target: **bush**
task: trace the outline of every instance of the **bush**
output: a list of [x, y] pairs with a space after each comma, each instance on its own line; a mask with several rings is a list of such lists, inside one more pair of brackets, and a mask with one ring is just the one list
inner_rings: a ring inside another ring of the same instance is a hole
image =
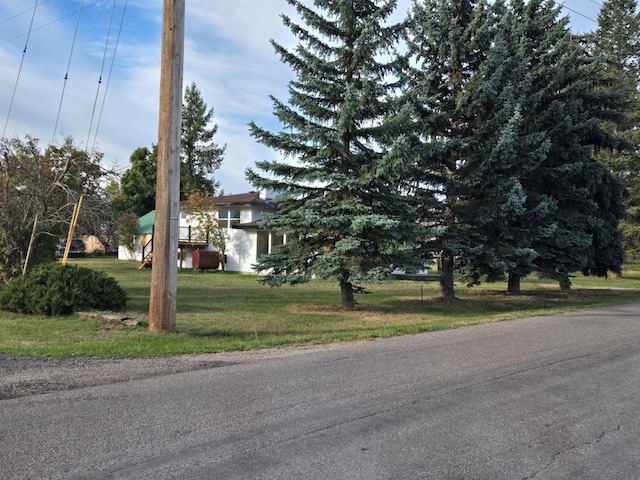
[[48, 315], [68, 315], [79, 310], [121, 310], [126, 306], [127, 294], [118, 284], [116, 280], [102, 272], [82, 267], [65, 265], [58, 263], [49, 263], [40, 266], [23, 277], [12, 281], [0, 291], [0, 308], [19, 313]]

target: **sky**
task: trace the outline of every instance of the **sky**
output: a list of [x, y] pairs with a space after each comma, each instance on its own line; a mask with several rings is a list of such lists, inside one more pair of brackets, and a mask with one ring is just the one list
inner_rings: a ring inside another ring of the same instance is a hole
[[[130, 155], [137, 148], [157, 144], [160, 65], [160, 43], [163, 1], [157, 0], [0, 0], [0, 137], [9, 138], [31, 136], [39, 139], [41, 145], [60, 144], [66, 136], [71, 136], [77, 146], [94, 148], [104, 154], [103, 165], [123, 171], [128, 168]], [[289, 67], [281, 63], [268, 40], [272, 38], [286, 47], [295, 47], [295, 37], [282, 25], [280, 14], [294, 14], [286, 0], [186, 0], [184, 86], [195, 82], [208, 106], [214, 109], [214, 123], [219, 126], [214, 140], [227, 148], [221, 168], [213, 174], [226, 194], [247, 192], [253, 189], [245, 178], [245, 170], [261, 160], [280, 160], [279, 155], [256, 142], [249, 134], [248, 123], [254, 120], [259, 126], [277, 131], [279, 127], [273, 115], [271, 95], [286, 103], [288, 83], [293, 77]], [[564, 0], [563, 13], [570, 17], [572, 30], [578, 33], [596, 30], [598, 12], [603, 0]], [[398, 19], [410, 9], [412, 0], [398, 0]]]

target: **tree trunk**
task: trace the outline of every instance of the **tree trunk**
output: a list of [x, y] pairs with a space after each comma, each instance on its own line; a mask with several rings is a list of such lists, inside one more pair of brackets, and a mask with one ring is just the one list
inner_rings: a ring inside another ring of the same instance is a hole
[[521, 292], [521, 279], [519, 275], [513, 273], [509, 273], [508, 280], [508, 293], [514, 295], [519, 295]]
[[561, 290], [564, 291], [569, 291], [571, 288], [571, 281], [569, 277], [562, 278], [564, 279], [559, 280], [559, 285]]
[[342, 280], [340, 283], [341, 290], [342, 308], [346, 311], [351, 311], [355, 310], [354, 290], [353, 286], [350, 282]]
[[440, 298], [448, 300], [452, 300], [455, 299], [454, 282], [454, 262], [453, 255], [449, 254], [443, 254], [441, 261], [442, 268], [440, 274]]

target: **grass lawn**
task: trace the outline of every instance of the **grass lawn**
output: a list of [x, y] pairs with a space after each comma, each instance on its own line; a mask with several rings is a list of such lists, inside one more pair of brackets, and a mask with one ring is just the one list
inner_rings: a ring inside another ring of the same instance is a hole
[[337, 282], [314, 281], [304, 285], [273, 288], [259, 284], [259, 276], [218, 272], [202, 274], [187, 270], [178, 272], [177, 334], [148, 333], [147, 316], [151, 270], [139, 270], [137, 262], [121, 261], [111, 258], [86, 258], [69, 260], [75, 264], [102, 270], [117, 279], [130, 298], [126, 315], [141, 321], [138, 327], [126, 327], [78, 316], [45, 318], [0, 312], [0, 353], [30, 356], [104, 356], [155, 356], [204, 353], [365, 339], [459, 327], [467, 325], [562, 312], [604, 305], [640, 301], [640, 265], [627, 265], [622, 279], [601, 279], [577, 276], [570, 292], [560, 292], [557, 284], [531, 277], [522, 282], [522, 296], [506, 296], [506, 283], [489, 284], [469, 289], [462, 285], [457, 286], [458, 303], [446, 306], [437, 300], [438, 282], [392, 281], [366, 287], [371, 294], [357, 296], [358, 308], [354, 313], [339, 310], [340, 294]]

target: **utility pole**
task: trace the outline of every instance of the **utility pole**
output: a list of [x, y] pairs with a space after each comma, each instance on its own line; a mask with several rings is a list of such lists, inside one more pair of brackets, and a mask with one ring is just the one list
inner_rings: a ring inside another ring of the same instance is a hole
[[154, 230], [151, 284], [149, 312], [149, 330], [156, 332], [173, 332], [176, 328], [177, 262], [178, 238], [180, 150], [183, 72], [185, 0], [164, 0], [162, 34], [160, 96], [158, 142], [156, 202], [156, 217]]

